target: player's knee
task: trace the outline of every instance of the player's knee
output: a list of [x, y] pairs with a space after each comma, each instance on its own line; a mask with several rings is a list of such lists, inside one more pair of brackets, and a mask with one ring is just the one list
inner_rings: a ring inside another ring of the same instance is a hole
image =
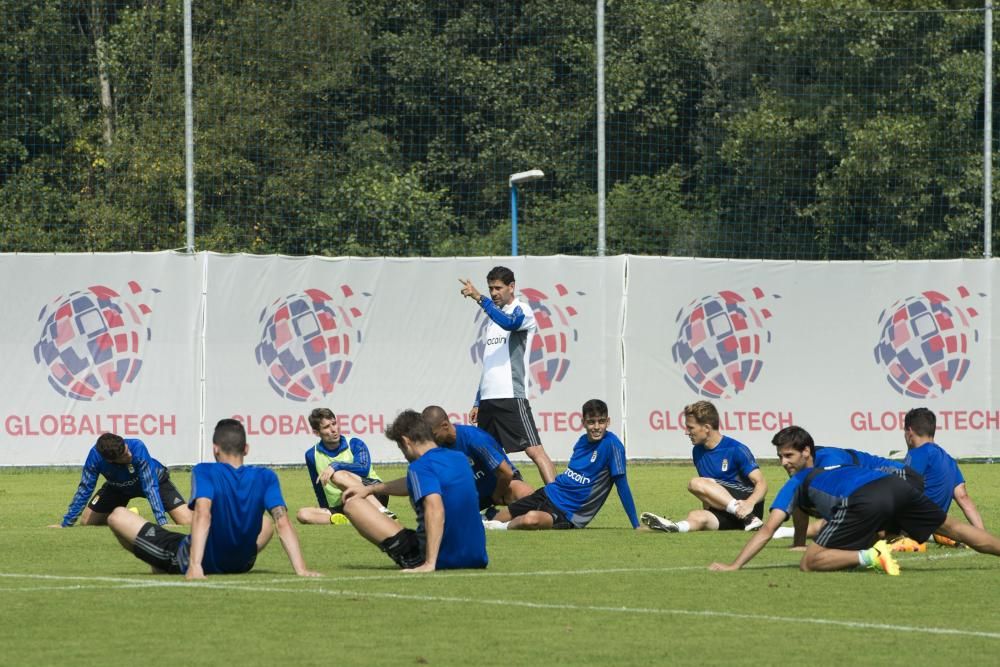
[[696, 495], [707, 493], [707, 488], [711, 480], [701, 477], [696, 477], [689, 480], [688, 487], [687, 486], [689, 492]]
[[308, 517], [308, 513], [306, 508], [300, 508], [296, 513], [296, 520], [301, 524], [305, 524], [309, 523]]
[[124, 507], [116, 507], [107, 517], [107, 524], [113, 529], [118, 529], [130, 517], [134, 516]]
[[361, 483], [360, 477], [350, 472], [342, 470], [337, 470], [331, 478], [331, 482], [336, 486], [342, 490], [344, 490], [347, 486]]

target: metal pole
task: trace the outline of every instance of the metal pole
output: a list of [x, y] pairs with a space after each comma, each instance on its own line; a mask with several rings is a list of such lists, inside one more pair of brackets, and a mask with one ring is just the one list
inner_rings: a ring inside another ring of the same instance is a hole
[[604, 52], [605, 48], [604, 35], [604, 0], [597, 0], [596, 11], [596, 37], [597, 121], [597, 199], [598, 225], [597, 254], [600, 258], [606, 255], [606, 223], [605, 134]]
[[192, 31], [192, 0], [184, 0], [183, 5], [184, 39], [184, 82], [185, 128], [185, 155], [186, 197], [185, 209], [186, 213], [186, 251], [193, 254], [195, 250], [194, 184], [194, 139], [193, 130], [194, 120], [193, 97], [193, 64]]
[[517, 210], [517, 185], [510, 185], [511, 199], [511, 217], [512, 221], [511, 236], [511, 255], [516, 257], [518, 254], [518, 237], [517, 233], [518, 229]]
[[991, 208], [992, 198], [992, 88], [993, 82], [992, 65], [993, 20], [991, 0], [985, 0], [984, 79], [984, 179], [984, 258], [991, 258], [992, 214]]

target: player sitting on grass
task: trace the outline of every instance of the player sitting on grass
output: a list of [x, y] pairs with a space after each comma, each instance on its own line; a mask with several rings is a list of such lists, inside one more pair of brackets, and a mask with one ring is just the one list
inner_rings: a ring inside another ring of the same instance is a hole
[[585, 402], [582, 408], [582, 419], [586, 431], [575, 444], [567, 468], [552, 481], [530, 495], [515, 501], [497, 514], [495, 519], [483, 524], [490, 529], [533, 530], [583, 528], [589, 524], [606, 501], [613, 483], [617, 489], [619, 497], [633, 528], [639, 527], [635, 506], [626, 476], [626, 460], [624, 446], [615, 434], [607, 430], [610, 423], [607, 404], [598, 398]]
[[[168, 470], [157, 460], [151, 456], [143, 442], [137, 439], [124, 439], [115, 434], [105, 433], [100, 436], [88, 455], [83, 468], [80, 484], [61, 523], [50, 527], [71, 527], [83, 509], [81, 525], [106, 525], [108, 516], [116, 507], [126, 507], [131, 498], [144, 497], [148, 500], [158, 525], [167, 524], [166, 511], [178, 526], [191, 524], [191, 511], [170, 479]], [[106, 481], [99, 491], [91, 497], [98, 479], [102, 474]]]
[[185, 574], [188, 579], [203, 579], [208, 574], [244, 573], [252, 568], [259, 553], [271, 539], [275, 528], [262, 518], [265, 511], [270, 513], [283, 547], [296, 574], [302, 576], [320, 576], [306, 567], [294, 527], [289, 519], [277, 476], [271, 469], [243, 464], [247, 449], [246, 435], [242, 422], [224, 418], [216, 425], [213, 435], [214, 463], [198, 463], [192, 470], [192, 504], [194, 511], [190, 536], [176, 533], [147, 522], [123, 508], [116, 508], [107, 519], [110, 528], [124, 548], [153, 567], [154, 573]]
[[878, 540], [877, 532], [890, 528], [903, 531], [922, 543], [936, 530], [953, 539], [960, 540], [979, 552], [1000, 555], [1000, 539], [980, 529], [948, 517], [941, 509], [904, 479], [886, 472], [853, 466], [815, 467], [813, 439], [804, 429], [790, 427], [782, 430], [774, 440], [779, 460], [790, 476], [775, 498], [766, 522], [748, 541], [736, 559], [731, 564], [713, 563], [710, 570], [729, 571], [741, 568], [762, 550], [776, 529], [798, 508], [809, 514], [826, 518], [827, 523], [806, 550], [800, 562], [802, 571], [833, 571], [863, 566], [877, 569], [891, 575], [899, 575], [899, 566], [885, 540]]
[[[395, 442], [409, 463], [406, 477], [369, 486], [354, 485], [343, 493], [344, 511], [357, 531], [393, 559], [404, 572], [430, 572], [437, 569], [484, 568], [488, 563], [483, 525], [478, 510], [476, 486], [466, 457], [459, 452], [436, 446], [429, 428], [419, 413], [407, 410], [399, 414], [386, 431], [386, 436]], [[370, 495], [380, 493], [409, 497], [417, 518], [417, 530], [402, 527], [399, 523], [380, 512], [365, 499]]]
[[[318, 506], [300, 508], [295, 517], [302, 524], [328, 524], [341, 525], [349, 522], [344, 515], [341, 499], [343, 490], [357, 484], [371, 485], [382, 481], [371, 465], [370, 454], [367, 445], [357, 437], [349, 440], [340, 434], [337, 419], [333, 412], [326, 408], [317, 408], [311, 412], [308, 419], [314, 433], [321, 440], [305, 451], [305, 461]], [[369, 496], [369, 501], [379, 510], [395, 519], [395, 515], [386, 508], [388, 496]]]
[[693, 445], [692, 456], [698, 476], [690, 480], [687, 490], [702, 502], [702, 508], [690, 511], [685, 520], [676, 522], [649, 512], [643, 512], [641, 522], [651, 529], [666, 532], [685, 532], [723, 530], [755, 530], [761, 525], [767, 488], [766, 482], [752, 453], [745, 445], [719, 432], [720, 417], [715, 406], [707, 401], [699, 401], [684, 408], [686, 433]]
[[[916, 408], [909, 411], [904, 418], [904, 437], [908, 450], [905, 463], [924, 477], [925, 486], [924, 493], [946, 513], [949, 509], [953, 499], [961, 509], [970, 524], [980, 529], [984, 529], [984, 524], [976, 504], [968, 494], [965, 481], [956, 461], [942, 448], [933, 441], [936, 430], [936, 415], [927, 408]], [[936, 540], [947, 545], [950, 540], [938, 540], [935, 535]]]
[[521, 474], [504, 452], [498, 442], [488, 433], [478, 427], [452, 424], [446, 412], [440, 406], [432, 405], [422, 410], [422, 417], [430, 429], [437, 445], [462, 452], [467, 458], [472, 469], [479, 496], [479, 510], [488, 510], [487, 519], [496, 514], [495, 505], [507, 505], [516, 500], [531, 494], [535, 490], [523, 481]]

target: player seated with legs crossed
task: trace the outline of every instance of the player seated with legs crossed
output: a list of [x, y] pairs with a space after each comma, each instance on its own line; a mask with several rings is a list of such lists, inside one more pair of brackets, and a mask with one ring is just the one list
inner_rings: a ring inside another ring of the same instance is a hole
[[[436, 446], [430, 429], [420, 414], [411, 409], [399, 414], [386, 431], [386, 436], [395, 442], [409, 463], [406, 477], [369, 486], [351, 486], [343, 493], [344, 511], [357, 531], [389, 556], [405, 572], [429, 572], [441, 569], [484, 568], [488, 565], [484, 530], [478, 508], [478, 495], [467, 457], [459, 452]], [[373, 494], [408, 496], [416, 514], [417, 530], [404, 528], [395, 520], [378, 511], [366, 498]]]
[[[340, 434], [338, 421], [334, 413], [326, 408], [316, 408], [309, 414], [309, 423], [319, 441], [305, 452], [306, 468], [319, 506], [300, 508], [295, 517], [302, 524], [343, 524], [349, 522], [344, 514], [341, 500], [343, 491], [350, 486], [375, 484], [382, 480], [372, 466], [368, 446], [359, 438], [348, 439]], [[369, 496], [369, 501], [379, 510], [395, 519], [395, 514], [387, 509], [388, 496]]]
[[[192, 470], [192, 495], [193, 519], [190, 535], [173, 532], [150, 523], [123, 508], [116, 508], [108, 518], [108, 525], [123, 547], [148, 564], [158, 573], [183, 574], [189, 579], [201, 579], [210, 574], [245, 573], [253, 567], [258, 553], [267, 545], [276, 530], [288, 558], [296, 574], [302, 576], [320, 576], [306, 567], [294, 527], [289, 518], [277, 476], [271, 469], [243, 464], [247, 451], [246, 433], [241, 421], [224, 419], [217, 423], [212, 438], [215, 463], [198, 463]], [[269, 512], [274, 523], [264, 520], [264, 512]]]
[[878, 537], [878, 532], [889, 529], [901, 531], [921, 542], [935, 532], [965, 543], [979, 552], [1000, 555], [1000, 539], [980, 529], [947, 516], [941, 509], [906, 480], [892, 473], [851, 465], [815, 466], [815, 448], [812, 438], [804, 429], [788, 427], [773, 439], [780, 462], [790, 477], [775, 497], [766, 522], [749, 540], [732, 563], [713, 563], [709, 568], [720, 572], [740, 569], [761, 551], [778, 527], [798, 508], [810, 515], [825, 518], [827, 522], [802, 556], [799, 567], [804, 571], [831, 571], [862, 567], [877, 569], [891, 575], [898, 575], [900, 570], [888, 544]]
[[[167, 512], [177, 525], [191, 524], [191, 512], [182, 496], [171, 482], [168, 469], [150, 455], [144, 443], [137, 439], [125, 439], [113, 433], [106, 433], [101, 435], [88, 453], [78, 488], [61, 523], [50, 527], [71, 527], [83, 509], [80, 525], [106, 525], [109, 514], [117, 507], [126, 507], [132, 498], [145, 497], [148, 501], [158, 525], [167, 524]], [[92, 493], [100, 476], [104, 477], [106, 482], [97, 493]]]
[[613, 484], [633, 529], [639, 527], [634, 501], [627, 481], [625, 448], [617, 436], [608, 430], [610, 423], [607, 404], [599, 399], [592, 399], [584, 403], [581, 411], [585, 432], [574, 445], [568, 467], [551, 482], [530, 495], [515, 501], [499, 512], [494, 520], [485, 522], [486, 528], [504, 530], [533, 530], [585, 528], [604, 505]]
[[467, 458], [471, 467], [479, 495], [479, 510], [487, 512], [484, 517], [492, 519], [496, 513], [495, 505], [508, 505], [513, 501], [531, 494], [535, 490], [524, 482], [516, 466], [512, 463], [496, 440], [487, 432], [477, 427], [453, 424], [442, 407], [431, 405], [422, 410], [422, 416], [430, 429], [437, 445], [462, 452]]
[[649, 512], [642, 513], [641, 522], [651, 529], [666, 532], [683, 532], [725, 530], [755, 530], [761, 525], [767, 488], [766, 482], [752, 453], [747, 446], [728, 436], [724, 436], [719, 432], [720, 419], [717, 409], [709, 401], [699, 401], [684, 408], [685, 430], [693, 446], [692, 457], [698, 476], [690, 480], [687, 490], [702, 502], [702, 508], [690, 511], [685, 520], [676, 522]]

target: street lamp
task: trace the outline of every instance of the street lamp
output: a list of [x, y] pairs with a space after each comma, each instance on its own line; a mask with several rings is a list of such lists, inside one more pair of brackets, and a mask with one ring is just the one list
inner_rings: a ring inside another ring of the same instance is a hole
[[520, 184], [538, 180], [544, 177], [544, 173], [538, 169], [535, 169], [510, 175], [509, 180], [509, 185], [511, 196], [511, 204], [512, 234], [511, 239], [512, 256], [517, 256], [518, 252], [517, 221], [517, 185]]

